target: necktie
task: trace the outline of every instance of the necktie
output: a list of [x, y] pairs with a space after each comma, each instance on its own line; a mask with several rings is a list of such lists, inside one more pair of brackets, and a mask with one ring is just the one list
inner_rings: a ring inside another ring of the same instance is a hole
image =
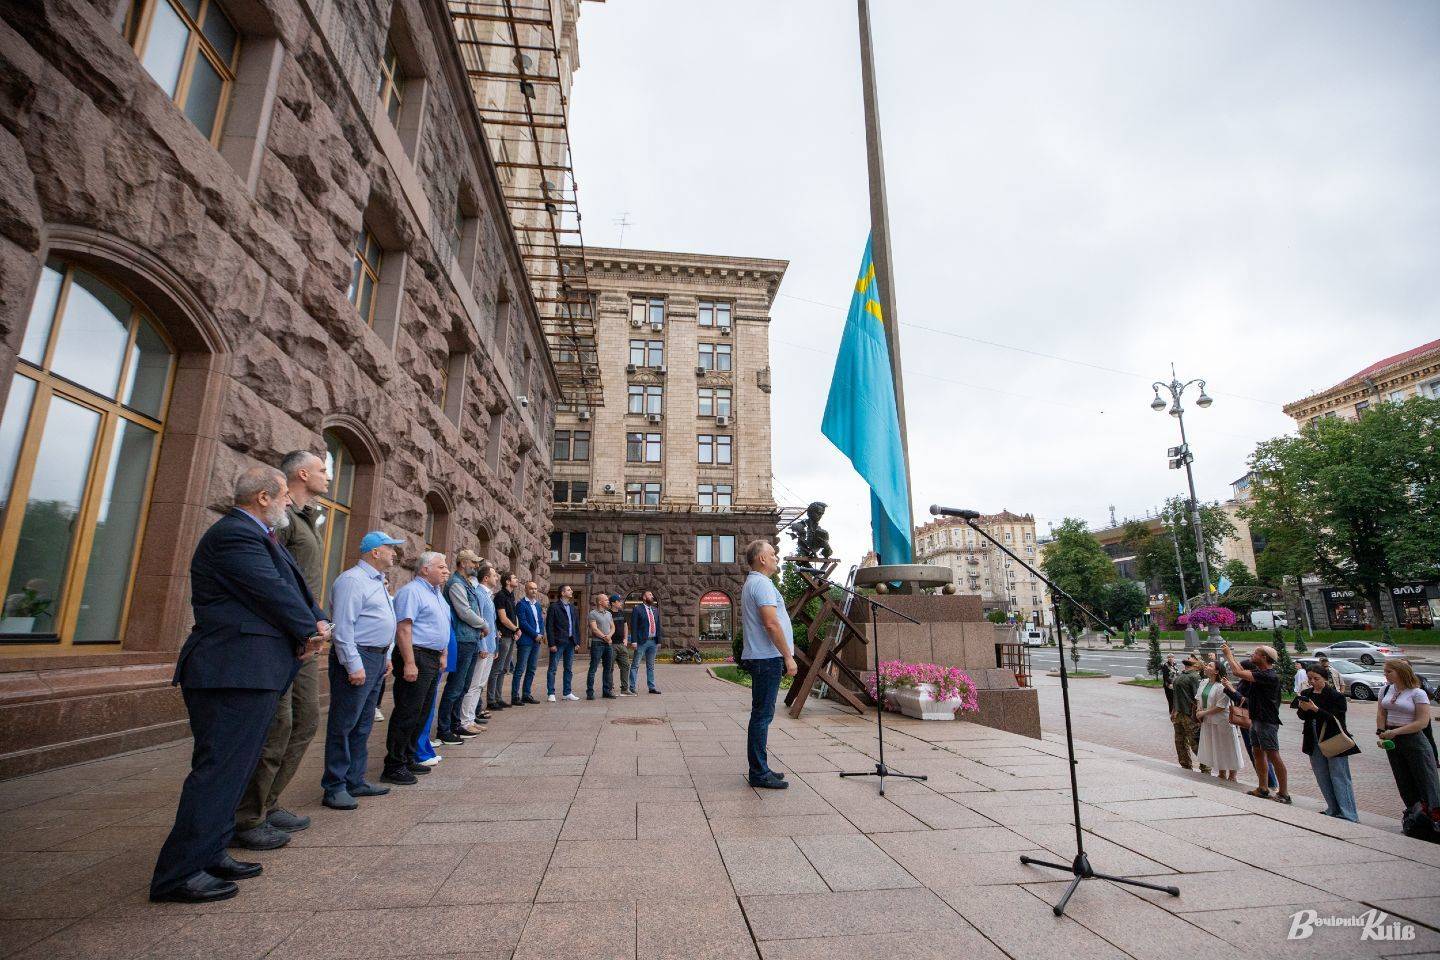
[[647, 615], [650, 638], [653, 639], [655, 632], [655, 622], [653, 610], [648, 604], [645, 608]]
[[278, 538], [275, 530], [272, 528], [267, 530], [267, 534], [270, 541], [274, 544], [278, 545]]

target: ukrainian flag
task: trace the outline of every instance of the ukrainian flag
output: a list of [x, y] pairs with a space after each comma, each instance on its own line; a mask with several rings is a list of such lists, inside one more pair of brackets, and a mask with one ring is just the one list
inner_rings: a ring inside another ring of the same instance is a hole
[[870, 240], [868, 239], [851, 303], [822, 423], [822, 432], [846, 456], [871, 488], [872, 528], [874, 547], [882, 564], [911, 563], [913, 555], [911, 506], [908, 499], [907, 466], [901, 441], [895, 392]]

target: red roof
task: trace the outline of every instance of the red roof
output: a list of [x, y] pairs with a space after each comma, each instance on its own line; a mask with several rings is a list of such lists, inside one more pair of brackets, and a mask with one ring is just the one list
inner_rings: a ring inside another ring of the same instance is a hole
[[1360, 381], [1394, 365], [1408, 361], [1440, 348], [1440, 338], [1428, 343], [1382, 360], [1370, 365], [1330, 389], [1336, 389]]

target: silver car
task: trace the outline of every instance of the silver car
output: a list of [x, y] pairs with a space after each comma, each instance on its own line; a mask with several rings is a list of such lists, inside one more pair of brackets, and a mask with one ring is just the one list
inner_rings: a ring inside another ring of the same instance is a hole
[[1312, 656], [1324, 654], [1333, 661], [1339, 659], [1357, 661], [1368, 666], [1383, 662], [1388, 658], [1403, 657], [1404, 650], [1392, 644], [1353, 640], [1344, 640], [1314, 651]]
[[[1387, 681], [1382, 670], [1370, 668], [1345, 660], [1331, 660], [1330, 665], [1339, 675], [1342, 692], [1359, 701], [1376, 701]], [[1436, 695], [1435, 683], [1432, 679], [1417, 675], [1423, 688], [1433, 701]]]

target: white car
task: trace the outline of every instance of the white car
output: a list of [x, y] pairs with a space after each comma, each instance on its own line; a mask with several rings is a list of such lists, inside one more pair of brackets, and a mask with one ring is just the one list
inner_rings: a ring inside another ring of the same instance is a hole
[[1394, 645], [1356, 640], [1344, 640], [1312, 652], [1311, 657], [1324, 654], [1332, 660], [1340, 659], [1351, 660], [1370, 666], [1381, 663], [1388, 658], [1404, 657], [1404, 650]]
[[1026, 646], [1044, 646], [1047, 642], [1043, 631], [1036, 629], [1027, 629], [1019, 632], [1022, 643]]

